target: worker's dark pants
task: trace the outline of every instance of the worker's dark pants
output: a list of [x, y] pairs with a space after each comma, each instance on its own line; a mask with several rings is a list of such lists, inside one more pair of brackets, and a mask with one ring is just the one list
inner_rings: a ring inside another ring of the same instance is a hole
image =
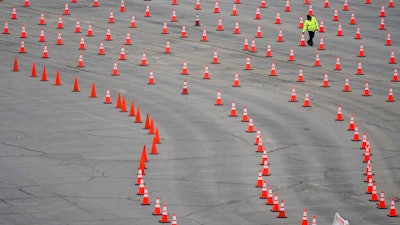
[[313, 31], [308, 31], [309, 35], [309, 40], [306, 42], [311, 46], [313, 46], [313, 40], [315, 32]]

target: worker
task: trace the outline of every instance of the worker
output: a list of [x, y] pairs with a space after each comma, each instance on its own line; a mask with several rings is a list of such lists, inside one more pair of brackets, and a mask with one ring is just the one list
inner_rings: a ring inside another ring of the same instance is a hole
[[305, 22], [303, 28], [302, 33], [303, 35], [305, 31], [308, 31], [309, 35], [309, 38], [307, 42], [310, 46], [313, 46], [313, 40], [315, 33], [315, 31], [318, 31], [319, 29], [318, 21], [317, 20], [314, 16], [308, 15], [307, 14], [307, 18]]

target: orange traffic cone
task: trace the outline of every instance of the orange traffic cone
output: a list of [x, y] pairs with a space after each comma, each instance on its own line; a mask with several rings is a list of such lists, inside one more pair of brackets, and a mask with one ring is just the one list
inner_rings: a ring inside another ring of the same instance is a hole
[[301, 66], [299, 69], [298, 76], [298, 78], [296, 82], [305, 82], [303, 74], [303, 70]]
[[329, 1], [327, 0], [324, 1], [324, 6], [322, 7], [326, 8], [329, 8]]
[[391, 200], [391, 201], [389, 213], [387, 216], [392, 217], [398, 217], [398, 215], [396, 211], [395, 202], [393, 197]]
[[306, 44], [305, 40], [305, 36], [302, 32], [300, 41], [299, 46], [304, 47], [306, 46], [305, 42]]
[[57, 45], [63, 45], [62, 36], [61, 38], [61, 33], [59, 30], [57, 39], [56, 44]]
[[324, 44], [324, 40], [322, 36], [320, 39], [319, 47], [318, 50], [326, 50]]
[[146, 186], [144, 188], [143, 198], [142, 199], [141, 205], [150, 205], [149, 197], [148, 194], [148, 190]]
[[166, 42], [166, 45], [164, 53], [166, 54], [170, 54], [171, 52], [170, 42], [168, 39]]
[[45, 21], [44, 14], [45, 13], [41, 12], [39, 23], [39, 25], [46, 25]]
[[250, 116], [248, 124], [248, 127], [246, 132], [249, 133], [253, 133], [256, 131], [254, 129], [253, 118]]
[[260, 8], [267, 8], [266, 0], [261, 0]]
[[146, 145], [144, 145], [142, 149], [141, 156], [141, 160], [145, 162], [148, 162], [148, 159], [146, 149]]
[[391, 54], [389, 61], [389, 64], [397, 64], [395, 57], [394, 50], [395, 49], [392, 49]]
[[215, 48], [214, 53], [212, 64], [219, 64], [218, 54], [216, 49]]
[[18, 18], [16, 10], [16, 9], [15, 5], [12, 10], [12, 13], [11, 18], [12, 20], [16, 20]]
[[140, 66], [147, 66], [148, 64], [147, 65], [146, 51], [144, 51], [142, 55], [142, 57]]
[[238, 21], [236, 21], [235, 24], [234, 30], [233, 34], [240, 34], [240, 30]]
[[321, 33], [325, 33], [324, 21], [322, 19], [320, 22], [320, 28], [318, 32]]
[[167, 206], [165, 203], [163, 206], [162, 216], [159, 222], [164, 223], [168, 223], [170, 222], [168, 218], [167, 207]]
[[45, 38], [44, 29], [45, 28], [41, 28], [39, 39], [39, 42], [46, 42]]
[[285, 8], [285, 12], [291, 12], [290, 1], [288, 0], [286, 2]]
[[279, 11], [276, 13], [275, 24], [281, 24], [281, 20], [280, 13]]
[[385, 23], [385, 19], [383, 18], [381, 18], [381, 23], [379, 25], [379, 30], [386, 30]]
[[367, 189], [365, 193], [367, 194], [371, 194], [372, 193], [373, 185], [374, 182], [372, 176], [368, 178], [368, 184]]
[[357, 24], [356, 21], [355, 17], [354, 12], [352, 12], [351, 17], [349, 24], [352, 25], [356, 25]]
[[282, 29], [281, 27], [279, 30], [278, 39], [277, 37], [277, 42], [284, 42], [283, 34]]
[[244, 70], [252, 70], [251, 66], [250, 57], [251, 56], [247, 56], [247, 58], [245, 68]]
[[308, 223], [307, 210], [305, 209], [304, 208], [303, 213], [302, 221], [301, 225], [308, 225]]
[[187, 38], [187, 34], [186, 30], [185, 25], [182, 25], [181, 38]]
[[187, 62], [188, 61], [184, 60], [183, 65], [181, 72], [181, 75], [189, 75], [188, 69], [187, 66]]
[[37, 73], [36, 66], [35, 62], [32, 63], [31, 76], [29, 77], [37, 77]]
[[203, 76], [203, 79], [210, 79], [209, 71], [208, 67], [208, 63], [207, 65], [206, 63], [205, 68]]
[[339, 21], [338, 12], [336, 8], [334, 11], [334, 13], [332, 21]]
[[343, 9], [341, 10], [345, 11], [348, 11], [349, 9], [347, 0], [344, 1]]
[[267, 187], [265, 179], [263, 182], [262, 189], [260, 196], [260, 199], [267, 199], [267, 195], [268, 191], [267, 193]]
[[373, 186], [371, 195], [369, 201], [371, 201], [375, 202], [379, 201], [378, 199], [377, 192], [376, 183], [373, 183]]
[[334, 120], [339, 121], [343, 121], [344, 120], [343, 117], [342, 112], [341, 105], [338, 105], [337, 114], [336, 119]]
[[123, 44], [128, 45], [132, 45], [130, 34], [130, 32], [127, 32], [126, 39], [125, 38], [125, 43]]
[[178, 0], [172, 0], [171, 5], [179, 5]]
[[391, 87], [390, 85], [389, 90], [388, 96], [386, 101], [389, 102], [395, 102], [394, 95], [393, 96], [392, 85]]
[[270, 176], [271, 175], [269, 171], [268, 161], [267, 160], [265, 161], [264, 162], [262, 174], [264, 176]]
[[151, 124], [150, 125], [151, 121], [149, 114], [147, 112], [145, 122], [144, 129], [149, 129]]
[[214, 9], [214, 13], [220, 13], [219, 4], [218, 5], [218, 0], [216, 0]]
[[206, 29], [205, 27], [203, 30], [203, 33], [201, 41], [204, 42], [208, 42], [207, 34]]
[[304, 26], [304, 21], [302, 16], [300, 16], [298, 27], [298, 28], [302, 29]]
[[62, 20], [62, 16], [59, 16], [58, 22], [57, 29], [64, 29]]
[[313, 13], [312, 4], [309, 4], [308, 15], [313, 16]]
[[223, 19], [219, 18], [217, 26], [217, 29], [215, 30], [219, 31], [223, 31], [224, 29], [223, 30], [222, 20]]
[[[57, 69], [56, 74], [56, 76], [54, 85], [57, 86], [61, 86], [61, 78], [60, 73]], [[76, 80], [76, 84], [75, 86], [74, 84], [74, 90], [77, 89], [79, 91], [78, 85]], [[76, 88], [75, 87], [76, 86]]]
[[24, 5], [22, 6], [26, 7], [30, 7], [30, 1], [29, 0], [25, 0], [24, 3]]
[[256, 183], [256, 187], [262, 187], [263, 183], [262, 174], [262, 170], [259, 170], [258, 175], [257, 182]]
[[274, 196], [273, 201], [273, 203], [271, 211], [274, 212], [279, 212], [279, 204], [278, 195], [277, 192]]
[[76, 92], [80, 92], [79, 87], [78, 81], [78, 77], [76, 75], [74, 79], [74, 83], [73, 90], [71, 91]]
[[151, 155], [155, 155], [159, 154], [157, 151], [157, 145], [155, 137], [153, 137], [151, 150], [150, 153]]
[[254, 38], [252, 40], [251, 46], [249, 51], [254, 53], [257, 52]]
[[289, 58], [288, 61], [295, 61], [294, 50], [292, 47], [290, 50]]
[[238, 72], [235, 72], [234, 82], [233, 83], [232, 87], [240, 87], [241, 85], [240, 84]]
[[135, 116], [135, 108], [134, 101], [132, 101], [131, 104], [129, 116]]
[[134, 122], [137, 123], [142, 123], [141, 118], [140, 112], [140, 108], [138, 106], [136, 113], [136, 117]]
[[345, 92], [351, 92], [349, 81], [349, 80], [347, 75], [346, 78], [343, 90]]
[[[256, 132], [256, 138], [254, 144], [254, 145], [258, 145], [260, 143], [259, 140], [261, 137], [261, 130], [259, 127]], [[264, 163], [260, 164], [263, 165], [264, 165]], [[262, 141], [261, 144], [262, 146]], [[262, 148], [261, 150], [263, 150]]]
[[311, 107], [309, 96], [309, 94], [310, 93], [306, 92], [304, 101], [303, 106], [304, 107]]
[[342, 27], [340, 22], [338, 25], [337, 35], [335, 36], [344, 36], [343, 33]]
[[377, 208], [381, 209], [385, 209], [387, 208], [385, 200], [384, 191], [385, 190], [382, 190], [380, 196], [380, 198]]
[[84, 65], [82, 53], [80, 53], [78, 62], [77, 67], [84, 67]]
[[277, 217], [278, 218], [287, 218], [286, 214], [285, 213], [284, 202], [285, 201], [281, 200], [280, 208], [279, 209], [279, 213]]
[[120, 112], [127, 112], [126, 103], [126, 99], [127, 98], [123, 97], [121, 99], [121, 107]]
[[272, 51], [270, 43], [267, 43], [267, 48], [266, 52], [265, 57], [272, 57]]
[[380, 15], [378, 16], [382, 17], [386, 17], [385, 8], [383, 3], [381, 6]]
[[292, 91], [290, 100], [288, 101], [291, 102], [298, 102], [296, 95], [296, 92], [295, 87], [292, 87]]
[[255, 16], [255, 20], [260, 20], [260, 18], [261, 20], [260, 9], [261, 8], [257, 7]]
[[121, 0], [120, 7], [120, 12], [125, 12], [125, 9], [124, 0]]
[[390, 0], [388, 4], [389, 9], [390, 8], [394, 8], [395, 7], [394, 0]]
[[364, 91], [363, 96], [371, 96], [369, 89], [368, 81], [366, 81]]
[[399, 81], [397, 68], [394, 68], [394, 70], [393, 77], [391, 81], [394, 82], [398, 82]]
[[188, 93], [189, 95], [188, 89], [187, 82], [185, 79], [183, 82], [183, 86], [181, 94], [187, 95]]
[[222, 100], [221, 93], [219, 89], [217, 92], [217, 95], [215, 103], [216, 106], [222, 106], [223, 105]]
[[164, 21], [163, 28], [161, 34], [169, 34], [167, 26], [165, 19]]
[[105, 40], [108, 41], [112, 41], [112, 37], [110, 29], [110, 26], [109, 28], [108, 26], [106, 35]]
[[241, 122], [249, 122], [249, 120], [247, 110], [247, 106], [244, 106], [242, 116]]
[[267, 205], [273, 205], [274, 201], [274, 197], [272, 192], [272, 188], [270, 185], [268, 188], [267, 199], [265, 203]]
[[155, 127], [154, 123], [154, 119], [150, 119], [150, 121], [149, 126], [150, 124], [148, 134], [154, 134], [155, 132], [154, 125]]
[[366, 132], [363, 132], [363, 136], [361, 145], [360, 149], [366, 149], [367, 141], [367, 137]]
[[350, 131], [354, 131], [355, 127], [354, 119], [354, 115], [352, 114], [350, 117], [348, 129], [346, 130]]
[[97, 98], [96, 89], [95, 84], [96, 83], [92, 82], [91, 93], [89, 97], [92, 98]]
[[123, 44], [121, 48], [119, 60], [126, 60], [126, 57], [124, 45]]
[[236, 4], [233, 4], [231, 16], [238, 16]]
[[231, 110], [229, 116], [232, 117], [237, 117], [236, 109], [235, 102], [236, 101], [232, 100]]
[[22, 25], [20, 38], [27, 38], [27, 36], [25, 26], [23, 23]]
[[80, 25], [80, 21], [78, 20], [77, 19], [75, 29], [75, 33], [81, 33]]
[[63, 15], [70, 15], [68, 4], [68, 2], [66, 2]]
[[20, 50], [19, 53], [26, 53], [25, 44], [24, 43], [24, 39], [22, 39], [21, 42], [20, 46]]
[[336, 60], [335, 69], [335, 70], [340, 71], [341, 70], [341, 66], [340, 57], [338, 56]]
[[117, 97], [117, 102], [115, 106], [115, 108], [121, 108], [121, 103], [122, 105], [121, 99], [122, 101], [120, 92], [118, 92]]
[[173, 213], [172, 221], [171, 224], [173, 225], [177, 225], [176, 213]]
[[271, 67], [270, 71], [269, 76], [277, 76], [277, 74], [274, 61], [272, 61], [271, 66]]
[[135, 15], [134, 17], [133, 13], [131, 17], [130, 28], [136, 28], [137, 27], [135, 19]]
[[144, 195], [145, 185], [144, 184], [144, 180], [143, 177], [140, 181], [139, 187], [138, 190], [137, 195]]
[[390, 32], [387, 33], [387, 38], [385, 44], [387, 46], [391, 46], [392, 45]]
[[317, 51], [314, 65], [316, 67], [320, 67], [321, 65], [319, 55], [319, 54]]
[[353, 137], [352, 141], [361, 141], [359, 137], [358, 126], [356, 123], [354, 126], [354, 130]]
[[155, 136], [154, 137], [156, 144], [160, 144], [161, 142], [160, 136], [159, 133], [158, 127], [156, 127], [155, 130]]
[[153, 72], [151, 69], [149, 73], [148, 83], [146, 84], [152, 85], [156, 84], [155, 83]]
[[324, 75], [323, 85], [320, 87], [330, 87], [328, 78], [328, 74], [326, 72]]
[[93, 3], [92, 7], [100, 7], [98, 0], [94, 0]]
[[117, 63], [118, 62], [114, 61], [113, 68], [111, 75], [115, 76], [119, 76], [118, 67], [117, 68]]
[[358, 62], [357, 72], [354, 74], [359, 75], [364, 75], [362, 68], [362, 63], [363, 62], [359, 61]]
[[363, 43], [360, 44], [360, 48], [359, 52], [358, 57], [365, 57], [365, 53], [363, 45]]
[[150, 6], [148, 5], [146, 5], [145, 13], [144, 17], [151, 17]]
[[108, 89], [107, 88], [104, 102], [104, 104], [112, 104], [111, 99], [110, 90]]
[[160, 200], [158, 196], [156, 197], [155, 206], [152, 214], [155, 215], [161, 215]]
[[42, 58], [45, 59], [49, 58], [49, 54], [47, 50], [47, 45], [45, 44], [44, 43], [43, 48]]
[[360, 28], [358, 25], [354, 39], [363, 39], [361, 37]]
[[48, 81], [47, 78], [47, 70], [45, 65], [43, 68], [41, 81]]
[[[268, 155], [266, 147], [265, 149], [264, 147], [263, 152], [262, 159], [260, 165], [264, 165], [266, 161], [269, 165], [268, 159]], [[258, 131], [260, 128], [257, 129], [257, 130]], [[259, 134], [260, 136], [262, 135], [260, 134]]]
[[4, 24], [3, 34], [10, 34], [8, 24], [8, 20], [6, 20]]

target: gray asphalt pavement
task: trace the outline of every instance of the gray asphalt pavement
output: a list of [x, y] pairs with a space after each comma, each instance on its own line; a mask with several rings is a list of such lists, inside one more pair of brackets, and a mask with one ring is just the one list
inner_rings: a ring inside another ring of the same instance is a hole
[[[392, 81], [400, 57], [399, 2], [395, 1], [395, 8], [388, 7], [389, 0], [373, 0], [367, 5], [364, 0], [349, 1], [349, 11], [342, 11], [344, 1], [330, 1], [329, 8], [324, 8], [324, 1], [312, 1], [312, 10], [317, 19], [324, 22], [325, 33], [316, 33], [313, 46], [299, 46], [302, 31], [298, 27], [301, 16], [305, 19], [310, 7], [301, 1], [290, 1], [290, 12], [285, 11], [286, 1], [266, 1], [267, 8], [260, 8], [260, 21], [254, 18], [261, 1], [242, 0], [236, 5], [238, 16], [232, 16], [233, 1], [218, 1], [220, 13], [214, 13], [216, 1], [200, 0], [202, 10], [195, 10], [196, 1], [180, 0], [173, 6], [171, 1], [124, 1], [125, 12], [120, 12], [121, 0], [107, 1], [99, 0], [99, 7], [93, 7], [93, 0], [67, 1], [70, 15], [63, 15], [66, 1], [30, 1], [30, 7], [24, 7], [24, 0], [2, 0], [0, 4], [0, 23], [8, 23], [9, 34], [0, 33], [0, 224], [158, 224], [161, 216], [152, 215], [156, 197], [160, 198], [161, 208], [166, 203], [170, 223], [175, 212], [178, 224], [302, 224], [303, 209], [307, 210], [309, 225], [314, 214], [318, 224], [331, 224], [336, 211], [352, 224], [399, 224], [399, 217], [388, 217], [391, 198], [400, 209], [399, 135], [400, 131], [399, 83]], [[246, 132], [250, 123], [241, 121], [245, 105], [256, 129], [261, 131], [263, 146], [267, 149], [270, 175], [262, 178], [284, 204], [286, 218], [280, 218], [260, 196], [262, 188], [255, 187], [263, 154], [257, 152], [256, 133]], [[364, 173], [366, 169], [361, 142], [352, 140], [354, 132], [347, 130], [351, 114], [358, 125], [360, 140], [366, 133], [372, 154], [371, 163], [378, 195], [384, 190], [387, 209], [377, 209], [377, 202], [370, 202]], [[150, 206], [141, 204], [143, 195], [138, 195], [137, 174], [144, 145], [148, 158], [143, 178], [149, 194]], [[161, 143], [155, 145], [158, 154], [150, 154], [154, 135], [145, 127], [146, 115], [154, 121], [153, 126], [158, 129]], [[118, 94], [126, 100], [127, 113], [116, 107]], [[242, 50], [246, 37], [250, 46], [254, 37], [256, 53]], [[136, 113], [140, 109], [142, 123], [135, 122], [137, 116], [129, 116], [132, 102]], [[345, 121], [335, 121], [339, 104]], [[236, 104], [237, 117], [230, 117], [232, 101]], [[110, 90], [112, 104], [105, 104], [106, 89]], [[343, 92], [346, 76], [351, 86], [351, 92]], [[240, 81], [240, 87], [232, 87], [236, 71]], [[154, 73], [155, 85], [148, 85], [150, 70]], [[389, 86], [393, 89], [394, 102], [388, 102]], [[289, 102], [294, 86], [298, 102]], [[308, 91], [311, 107], [302, 107]], [[223, 102], [222, 106], [215, 105], [218, 90]], [[356, 75], [358, 62], [362, 63], [363, 75]], [[305, 82], [296, 82], [301, 67]], [[269, 76], [272, 64], [276, 67], [277, 76]], [[119, 60], [123, 44], [127, 60]], [[189, 75], [181, 75], [185, 59]], [[98, 55], [100, 43], [104, 44], [105, 55]], [[124, 45], [128, 31], [133, 45]], [[357, 57], [362, 43], [366, 57]], [[81, 53], [85, 67], [76, 67]], [[111, 76], [115, 62], [120, 76]], [[340, 60], [342, 71], [335, 70], [337, 56]], [[23, 24], [26, 28], [27, 38], [20, 38]], [[170, 44], [171, 54], [164, 54], [167, 40]], [[255, 38], [259, 24], [264, 37]], [[57, 70], [61, 77], [61, 85], [55, 85]], [[182, 94], [184, 81], [187, 81], [188, 95]], [[273, 57], [266, 57], [268, 43], [271, 47]], [[210, 79], [202, 79], [207, 64]], [[326, 72], [330, 87], [322, 87]], [[371, 96], [363, 96], [367, 81]], [[89, 98], [94, 83], [97, 98]], [[331, 21], [336, 8], [340, 21]], [[140, 66], [144, 51], [148, 65]], [[36, 66], [37, 77], [31, 77], [32, 65]], [[61, 15], [64, 29], [56, 29]], [[184, 24], [188, 38], [180, 38]], [[60, 31], [63, 45], [55, 45]], [[49, 58], [41, 58], [46, 44]], [[215, 50], [220, 64], [212, 64]], [[389, 64], [392, 50], [397, 64]], [[249, 56], [252, 70], [244, 70]], [[45, 35], [45, 42], [39, 42], [42, 27]], [[348, 24], [354, 11], [356, 25]], [[319, 53], [321, 67], [313, 66]], [[284, 42], [276, 41], [281, 28]], [[93, 30], [93, 36], [86, 36], [89, 24]], [[178, 22], [170, 22], [175, 9]], [[274, 24], [278, 11], [282, 24]], [[344, 36], [336, 36], [341, 23]], [[354, 39], [358, 26], [362, 39]], [[105, 40], [108, 27], [113, 40]], [[288, 61], [291, 48], [296, 61]], [[41, 12], [44, 16], [45, 25], [39, 25]], [[224, 31], [216, 30], [220, 18]], [[77, 19], [82, 33], [75, 33]], [[169, 34], [162, 34], [165, 20]], [[236, 20], [241, 34], [234, 34]], [[389, 32], [392, 46], [385, 46]], [[20, 53], [22, 39], [27, 53]], [[144, 17], [147, 5], [152, 17]], [[378, 30], [383, 18], [386, 30]], [[386, 18], [379, 16], [383, 4]], [[75, 78], [78, 82], [78, 91], [73, 91]], [[326, 50], [319, 50], [321, 37]], [[13, 6], [16, 10], [17, 19], [12, 19]], [[79, 49], [83, 37], [86, 50]], [[111, 11], [115, 22], [108, 23]], [[208, 42], [201, 41], [205, 30]], [[129, 27], [134, 17], [137, 27]], [[48, 81], [41, 81], [45, 70]], [[197, 13], [200, 26], [195, 26]]]

